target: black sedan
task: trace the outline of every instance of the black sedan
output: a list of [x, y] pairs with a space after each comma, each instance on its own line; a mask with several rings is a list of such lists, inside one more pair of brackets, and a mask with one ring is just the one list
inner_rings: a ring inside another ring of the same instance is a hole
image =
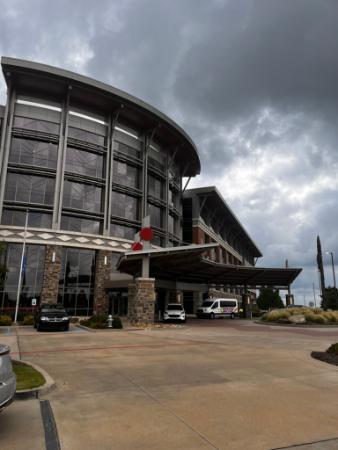
[[46, 330], [59, 330], [68, 331], [70, 319], [66, 311], [61, 304], [41, 304], [36, 312], [34, 325], [37, 331]]

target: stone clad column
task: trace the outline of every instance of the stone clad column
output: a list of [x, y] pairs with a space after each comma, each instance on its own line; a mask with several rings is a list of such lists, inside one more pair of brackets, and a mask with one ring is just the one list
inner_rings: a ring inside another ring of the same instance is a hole
[[150, 323], [154, 323], [155, 303], [155, 278], [136, 278], [134, 283], [130, 284], [128, 287], [128, 315], [131, 322], [136, 323], [142, 323], [146, 324]]
[[58, 293], [59, 281], [61, 270], [61, 248], [58, 246], [47, 246], [46, 249], [43, 279], [43, 283], [41, 295], [41, 299], [40, 303], [48, 303], [50, 304], [57, 303], [58, 299]]
[[94, 299], [94, 303], [93, 308], [94, 314], [108, 314], [109, 304], [109, 296], [107, 291], [104, 286], [106, 282], [109, 278], [111, 270], [111, 253], [113, 252], [100, 250], [97, 253], [95, 269], [95, 276]]

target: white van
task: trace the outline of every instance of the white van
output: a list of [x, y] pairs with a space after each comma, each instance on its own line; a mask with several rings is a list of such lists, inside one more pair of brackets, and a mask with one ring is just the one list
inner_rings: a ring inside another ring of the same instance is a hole
[[219, 298], [215, 299], [211, 298], [205, 300], [201, 306], [197, 310], [196, 314], [198, 318], [207, 317], [211, 319], [229, 317], [233, 319], [239, 315], [239, 309], [238, 300], [233, 298], [230, 299], [226, 298]]

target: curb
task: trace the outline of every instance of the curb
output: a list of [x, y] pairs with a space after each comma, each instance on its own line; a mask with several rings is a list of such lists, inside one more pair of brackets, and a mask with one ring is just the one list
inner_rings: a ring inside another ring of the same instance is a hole
[[330, 324], [332, 325], [326, 324], [315, 324], [303, 323], [295, 324], [289, 323], [291, 324], [283, 323], [269, 322], [259, 321], [255, 321], [253, 322], [259, 325], [264, 325], [281, 327], [302, 328], [321, 328], [332, 329], [337, 328], [338, 330], [338, 325], [336, 324]]
[[77, 324], [73, 324], [77, 327], [85, 330], [91, 332], [95, 332], [98, 330], [90, 328], [78, 323], [75, 323]]
[[19, 360], [12, 360], [15, 361], [21, 362], [28, 365], [32, 367], [43, 375], [46, 381], [43, 385], [36, 388], [28, 389], [24, 390], [16, 391], [15, 395], [15, 399], [24, 400], [32, 398], [39, 398], [41, 394], [42, 396], [52, 391], [56, 386], [54, 379], [43, 369], [39, 366], [30, 362]]

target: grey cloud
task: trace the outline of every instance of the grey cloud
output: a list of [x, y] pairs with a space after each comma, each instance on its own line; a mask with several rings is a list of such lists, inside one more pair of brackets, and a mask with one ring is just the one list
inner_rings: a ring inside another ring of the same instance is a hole
[[[265, 255], [262, 264], [274, 266], [283, 264], [287, 257], [294, 266], [300, 265], [306, 268], [294, 288], [309, 293], [315, 272], [315, 237], [320, 232], [325, 248], [338, 253], [338, 197], [337, 193], [338, 91], [338, 3], [333, 0], [209, 0], [160, 1], [156, 0], [103, 0], [95, 3], [90, 0], [60, 1], [32, 0], [0, 1], [0, 50], [2, 54], [40, 61], [83, 73], [114, 85], [148, 101], [179, 122], [190, 134], [198, 146], [202, 161], [202, 176], [193, 183], [219, 185], [222, 192]], [[305, 196], [297, 200], [293, 193], [302, 192]], [[324, 177], [332, 181], [332, 185], [323, 183]], [[240, 178], [243, 170], [247, 170], [246, 179]], [[2, 82], [0, 94], [4, 99], [4, 86]], [[254, 191], [245, 189], [250, 184], [255, 186]]]

